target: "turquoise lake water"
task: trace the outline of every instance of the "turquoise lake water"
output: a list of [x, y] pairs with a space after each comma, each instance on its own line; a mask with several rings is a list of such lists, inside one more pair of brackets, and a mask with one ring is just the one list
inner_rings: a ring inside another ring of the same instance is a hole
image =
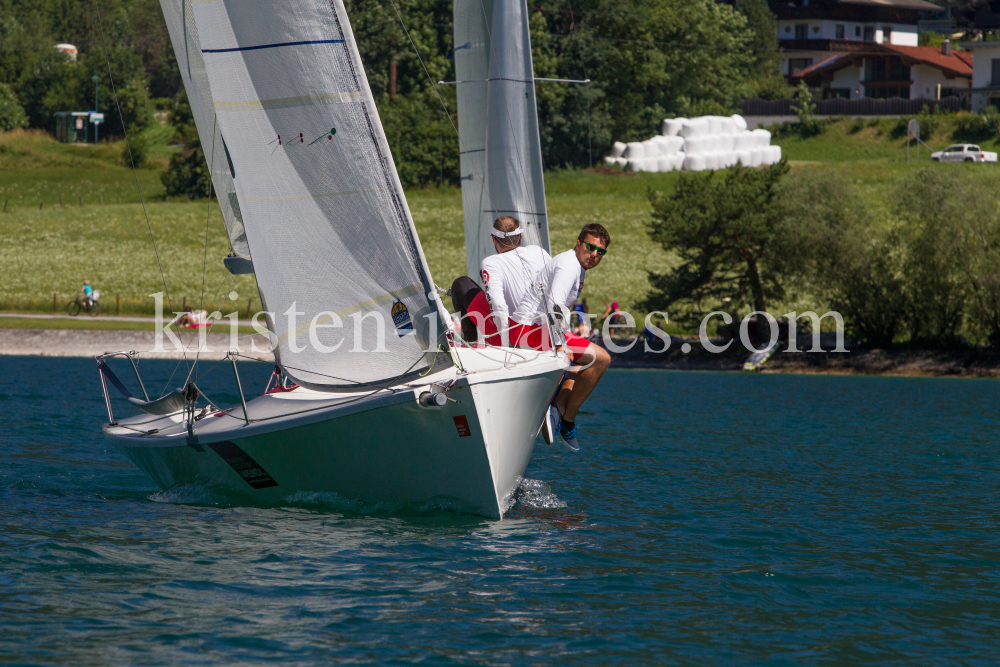
[[[373, 511], [320, 496], [301, 496], [275, 507], [246, 507], [210, 489], [184, 488], [161, 492], [99, 434], [105, 411], [93, 360], [0, 357], [0, 639], [0, 663], [51, 665], [477, 664], [500, 665], [993, 665], [1000, 654], [1000, 512], [997, 500], [1000, 384], [995, 381], [628, 371], [610, 371], [580, 416], [582, 452], [538, 444], [512, 517], [498, 522], [425, 507]], [[142, 373], [165, 385], [174, 363], [145, 361]], [[244, 386], [262, 387], [269, 368], [245, 368]]]

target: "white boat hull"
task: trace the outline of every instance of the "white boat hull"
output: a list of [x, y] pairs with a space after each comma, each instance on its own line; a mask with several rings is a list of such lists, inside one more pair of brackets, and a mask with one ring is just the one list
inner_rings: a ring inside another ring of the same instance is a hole
[[[373, 395], [333, 396], [300, 388], [290, 393], [265, 395], [248, 402], [251, 424], [243, 423], [240, 407], [225, 417], [208, 417], [195, 423], [193, 446], [179, 417], [155, 419], [145, 416], [105, 425], [104, 430], [118, 448], [162, 489], [188, 484], [224, 485], [265, 502], [279, 502], [299, 492], [323, 492], [366, 503], [398, 505], [438, 501], [461, 510], [496, 518], [503, 516], [506, 500], [529, 463], [542, 419], [566, 364], [565, 357], [549, 354], [507, 369], [472, 358], [464, 365], [474, 372], [459, 376], [454, 368], [427, 378], [427, 385], [409, 385]], [[417, 399], [432, 384], [455, 380], [447, 395], [450, 399], [444, 407], [423, 407]], [[155, 429], [159, 431], [146, 436], [137, 431]]]

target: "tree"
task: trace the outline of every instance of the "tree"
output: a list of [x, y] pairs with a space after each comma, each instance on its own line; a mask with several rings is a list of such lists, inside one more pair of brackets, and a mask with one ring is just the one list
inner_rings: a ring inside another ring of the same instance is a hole
[[28, 124], [27, 117], [16, 96], [11, 89], [9, 85], [0, 83], [0, 131], [7, 131], [24, 127]]
[[209, 167], [197, 131], [186, 92], [181, 92], [175, 101], [171, 115], [172, 124], [177, 128], [173, 140], [177, 143], [183, 144], [181, 148], [171, 155], [167, 170], [160, 177], [168, 196], [178, 196], [197, 198], [208, 196], [210, 180]]
[[800, 80], [794, 96], [796, 103], [791, 105], [791, 109], [797, 116], [799, 121], [797, 128], [800, 134], [807, 137], [817, 134], [821, 131], [822, 125], [814, 118], [814, 114], [816, 106], [812, 101], [812, 94], [804, 80]]
[[787, 96], [788, 84], [780, 73], [781, 54], [778, 43], [776, 18], [765, 0], [737, 0], [736, 8], [746, 19], [751, 36], [748, 46], [751, 57], [749, 72], [753, 81], [753, 96], [767, 99], [778, 99]]
[[800, 276], [800, 283], [812, 296], [826, 302], [829, 308], [843, 315], [847, 331], [856, 339], [870, 345], [882, 347], [892, 344], [896, 337], [905, 333], [905, 318], [911, 307], [902, 270], [903, 259], [898, 235], [894, 229], [877, 224], [856, 187], [833, 170], [806, 170], [789, 176], [778, 189], [786, 249], [777, 254], [785, 263], [783, 269], [786, 274]]
[[702, 174], [682, 173], [672, 194], [652, 192], [650, 198], [653, 209], [650, 234], [664, 249], [677, 255], [682, 263], [666, 274], [649, 274], [652, 290], [643, 305], [650, 310], [665, 311], [678, 302], [690, 304], [694, 312], [681, 317], [691, 323], [710, 310], [729, 310], [749, 301], [755, 311], [766, 311], [768, 301], [782, 297], [787, 260], [781, 256], [788, 248], [787, 231], [776, 196], [778, 183], [788, 171], [787, 162], [760, 169], [737, 167], [720, 174]]

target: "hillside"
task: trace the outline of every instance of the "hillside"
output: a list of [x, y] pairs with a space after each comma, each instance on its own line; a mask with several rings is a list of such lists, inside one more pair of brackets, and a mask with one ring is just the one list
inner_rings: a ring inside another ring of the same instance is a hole
[[[61, 304], [87, 277], [102, 290], [106, 307], [120, 294], [123, 312], [152, 312], [150, 295], [163, 289], [131, 170], [121, 165], [121, 143], [101, 143], [97, 147], [59, 144], [41, 132], [16, 131], [0, 135], [0, 200], [7, 202], [7, 213], [0, 215], [0, 278], [6, 286], [0, 299], [0, 310], [51, 312], [53, 292]], [[600, 268], [589, 274], [586, 295], [592, 312], [601, 310], [605, 301], [618, 300], [627, 311], [647, 294], [647, 272], [667, 269], [671, 258], [646, 235], [649, 189], [670, 190], [679, 174], [625, 174], [600, 170], [552, 170], [545, 175], [553, 250], [569, 248], [582, 224], [599, 222], [609, 228], [614, 242]], [[159, 177], [172, 149], [167, 146], [171, 128], [159, 126], [148, 131], [150, 164], [137, 172], [173, 304], [201, 302], [204, 242], [208, 215], [209, 248], [205, 282], [207, 294], [220, 294], [232, 278], [220, 264], [227, 248], [218, 208], [205, 202], [165, 201]], [[829, 123], [821, 135], [803, 138], [786, 129], [772, 128], [794, 170], [835, 170], [854, 181], [871, 205], [882, 207], [888, 187], [919, 164], [905, 162], [905, 139], [896, 135], [897, 119], [858, 121], [847, 119]], [[406, 194], [435, 280], [444, 287], [464, 271], [464, 242], [460, 190], [449, 187], [408, 189]], [[1000, 172], [996, 165], [939, 165], [941, 169], [959, 169], [986, 188], [997, 188]], [[937, 149], [954, 140], [956, 118], [943, 116], [928, 141]], [[238, 276], [231, 287], [240, 294], [239, 307], [245, 310], [249, 298], [260, 307], [253, 279]], [[984, 148], [996, 148], [997, 140], [980, 141]], [[923, 148], [920, 163], [928, 164], [928, 151]]]

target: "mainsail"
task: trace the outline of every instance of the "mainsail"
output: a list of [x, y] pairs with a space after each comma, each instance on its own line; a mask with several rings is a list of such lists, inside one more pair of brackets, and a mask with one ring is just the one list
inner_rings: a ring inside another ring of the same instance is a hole
[[276, 357], [286, 372], [302, 385], [345, 388], [392, 381], [426, 369], [435, 353], [447, 317], [433, 286], [362, 65], [342, 0], [299, 0], [287, 4], [264, 0], [197, 0], [192, 9], [212, 99], [250, 247], [258, 286], [272, 315], [268, 324], [277, 338]]
[[250, 254], [231, 172], [225, 153], [225, 147], [220, 130], [215, 120], [215, 110], [209, 87], [197, 29], [195, 23], [191, 0], [159, 0], [175, 52], [176, 57], [205, 156], [209, 163], [211, 176], [223, 217], [232, 250], [238, 256], [249, 259]]
[[495, 253], [490, 237], [491, 224], [499, 216], [508, 215], [518, 218], [524, 230], [523, 243], [550, 249], [527, 8], [525, 0], [454, 0], [454, 55], [457, 81], [461, 176], [468, 276], [478, 276], [482, 258]]

